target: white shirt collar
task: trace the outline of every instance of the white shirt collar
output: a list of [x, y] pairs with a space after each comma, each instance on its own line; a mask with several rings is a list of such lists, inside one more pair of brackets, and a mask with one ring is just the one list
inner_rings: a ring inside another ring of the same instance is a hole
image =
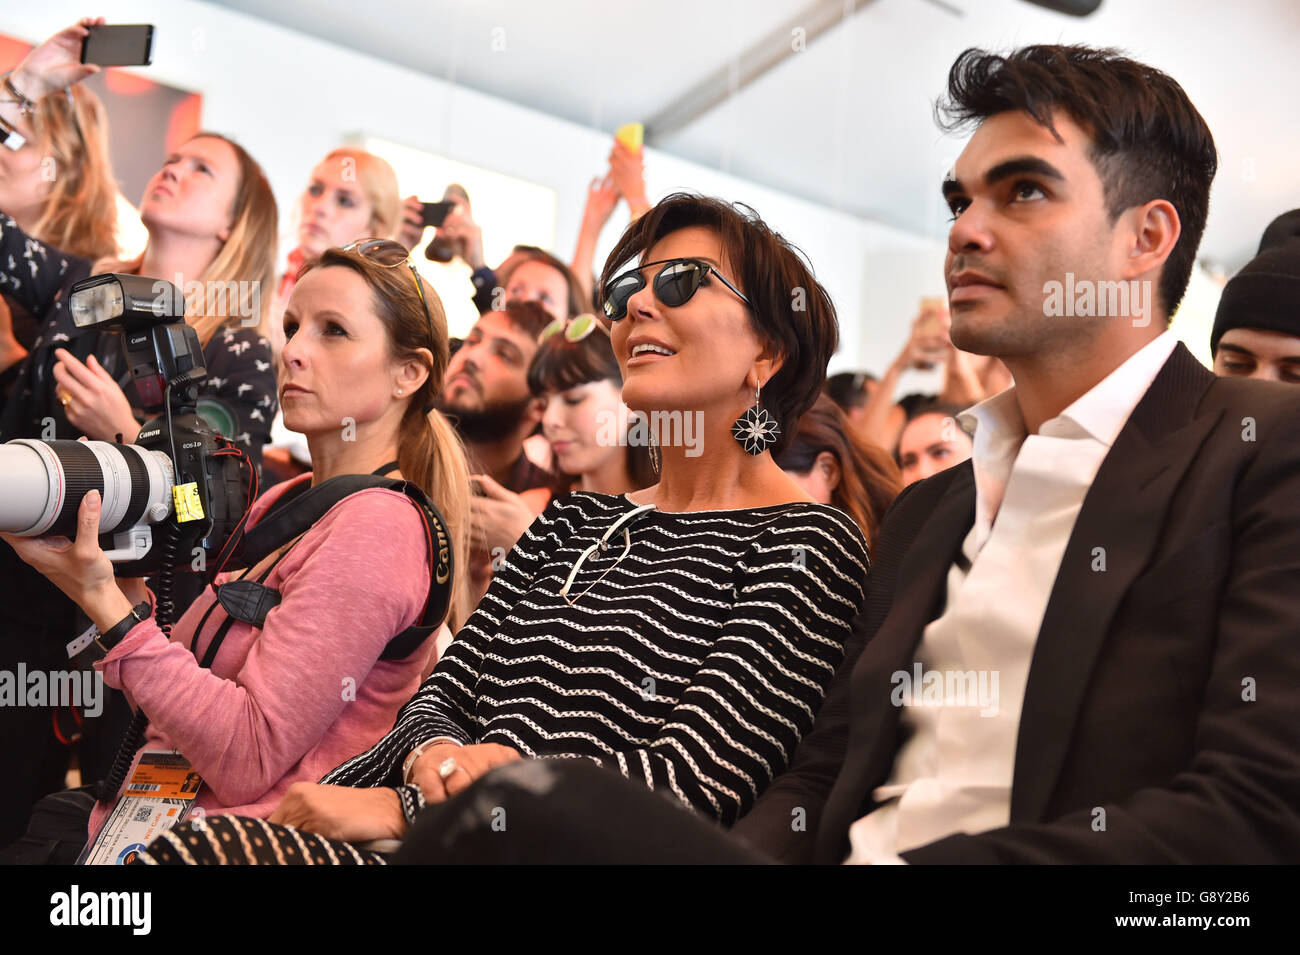
[[[1046, 438], [1069, 439], [1092, 438], [1108, 450], [1178, 342], [1168, 329], [1125, 360], [1104, 379], [1038, 430]], [[971, 541], [977, 552], [987, 540], [1027, 432], [1013, 386], [959, 414], [958, 421], [972, 436], [972, 466], [976, 492], [976, 512]]]
[[[1086, 435], [1110, 447], [1179, 342], [1171, 330], [1167, 329], [1132, 355], [1100, 382], [1055, 417], [1043, 423], [1038, 433], [1055, 437], [1078, 437]], [[1013, 386], [957, 415], [961, 425], [973, 435], [973, 457], [999, 457], [1012, 447], [1019, 447], [1027, 433]]]

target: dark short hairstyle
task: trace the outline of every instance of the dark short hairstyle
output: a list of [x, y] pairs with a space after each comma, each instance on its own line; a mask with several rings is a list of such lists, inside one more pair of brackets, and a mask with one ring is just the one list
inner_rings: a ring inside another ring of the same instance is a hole
[[540, 396], [548, 392], [561, 392], [582, 384], [608, 379], [621, 386], [622, 374], [608, 335], [597, 329], [577, 343], [568, 341], [562, 333], [554, 334], [539, 346], [528, 368], [528, 385], [534, 395]]
[[605, 289], [621, 268], [673, 232], [696, 225], [716, 232], [735, 281], [750, 302], [751, 325], [758, 336], [784, 358], [781, 368], [762, 388], [762, 404], [779, 420], [781, 434], [771, 451], [778, 454], [798, 426], [799, 417], [812, 406], [824, 387], [827, 365], [838, 344], [838, 324], [834, 304], [824, 287], [816, 279], [805, 255], [781, 235], [771, 229], [751, 207], [693, 194], [677, 193], [667, 196], [628, 227], [606, 261], [599, 283], [601, 306]]
[[930, 398], [926, 400], [915, 402], [910, 408], [906, 409], [906, 423], [923, 416], [935, 414], [956, 419], [957, 415], [966, 410], [967, 406], [941, 401], [936, 398]]
[[539, 336], [541, 332], [554, 318], [545, 308], [535, 301], [515, 301], [507, 304], [503, 310], [509, 321], [517, 328], [534, 339]]
[[1003, 56], [972, 48], [960, 54], [950, 69], [946, 95], [934, 105], [939, 126], [950, 132], [1007, 111], [1023, 111], [1060, 138], [1052, 122], [1052, 111], [1060, 109], [1090, 135], [1089, 156], [1098, 173], [1112, 222], [1125, 210], [1159, 198], [1169, 201], [1178, 213], [1182, 231], [1161, 272], [1158, 294], [1167, 316], [1171, 316], [1184, 296], [1207, 219], [1211, 184], [1217, 169], [1217, 151], [1209, 128], [1180, 85], [1164, 72], [1120, 55], [1117, 51], [1074, 45], [1032, 45]]
[[825, 393], [846, 413], [853, 408], [859, 408], [865, 405], [867, 398], [866, 383], [877, 380], [875, 375], [864, 372], [842, 372], [831, 376], [826, 380]]

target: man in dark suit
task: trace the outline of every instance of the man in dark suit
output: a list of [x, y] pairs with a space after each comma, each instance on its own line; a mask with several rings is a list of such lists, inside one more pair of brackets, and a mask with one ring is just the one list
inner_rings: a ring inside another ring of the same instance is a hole
[[[946, 264], [954, 345], [1005, 361], [1016, 385], [959, 416], [975, 440], [972, 460], [906, 488], [885, 518], [867, 582], [867, 599], [828, 698], [789, 767], [725, 836], [607, 772], [548, 764], [544, 787], [520, 764], [492, 775], [421, 822], [408, 838], [406, 858], [421, 861], [682, 861], [1214, 863], [1300, 861], [1300, 392], [1277, 383], [1214, 378], [1166, 328], [1186, 288], [1204, 225], [1217, 160], [1211, 133], [1180, 87], [1163, 73], [1105, 51], [1049, 45], [998, 57], [971, 49], [956, 60], [941, 109], [952, 122], [978, 125], [943, 188], [954, 216]], [[474, 805], [509, 807], [510, 836], [465, 823]]]
[[[1211, 135], [1179, 87], [1161, 73], [1093, 51], [1031, 47], [1004, 59], [969, 50], [953, 67], [945, 109], [950, 118], [980, 123], [944, 188], [954, 215], [947, 261], [955, 345], [1005, 360], [1015, 388], [974, 408], [976, 457], [903, 492], [884, 523], [855, 644], [790, 772], [776, 782], [734, 831], [777, 859], [827, 862], [1259, 862], [1300, 860], [1300, 400], [1285, 386], [1215, 378], [1163, 329], [1184, 290], [1203, 225], [1215, 162]], [[1105, 315], [1083, 295], [1089, 281], [1151, 283], [1150, 305]], [[990, 720], [988, 700], [960, 699], [987, 670], [1001, 697]], [[1053, 282], [1075, 289], [1073, 317]], [[918, 675], [943, 689], [914, 687]]]

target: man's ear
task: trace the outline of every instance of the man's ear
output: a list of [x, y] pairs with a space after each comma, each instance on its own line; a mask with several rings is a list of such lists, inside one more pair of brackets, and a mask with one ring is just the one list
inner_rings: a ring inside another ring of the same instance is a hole
[[546, 407], [546, 399], [539, 397], [534, 397], [526, 406], [522, 416], [523, 420], [530, 422], [529, 432], [530, 434], [541, 421]]
[[1132, 216], [1132, 238], [1123, 274], [1124, 280], [1131, 280], [1150, 275], [1152, 281], [1173, 250], [1181, 234], [1181, 223], [1177, 210], [1168, 200], [1156, 199], [1130, 210], [1128, 215]]

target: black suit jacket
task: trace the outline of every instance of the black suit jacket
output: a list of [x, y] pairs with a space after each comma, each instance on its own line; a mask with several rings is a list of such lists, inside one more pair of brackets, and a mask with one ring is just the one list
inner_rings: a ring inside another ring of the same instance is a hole
[[[1179, 344], [1133, 412], [1095, 476], [1068, 542], [1033, 651], [1016, 746], [1009, 826], [977, 834], [956, 834], [901, 854], [909, 863], [1167, 863], [1300, 862], [1300, 387], [1237, 379], [1216, 379]], [[891, 704], [892, 673], [911, 669], [923, 629], [944, 609], [947, 572], [974, 520], [975, 489], [970, 461], [906, 489], [886, 517], [867, 584], [868, 594], [845, 659], [818, 717], [791, 765], [732, 831], [784, 861], [841, 862], [847, 854], [849, 825], [875, 807], [871, 791], [887, 780], [902, 741], [898, 708]]]

